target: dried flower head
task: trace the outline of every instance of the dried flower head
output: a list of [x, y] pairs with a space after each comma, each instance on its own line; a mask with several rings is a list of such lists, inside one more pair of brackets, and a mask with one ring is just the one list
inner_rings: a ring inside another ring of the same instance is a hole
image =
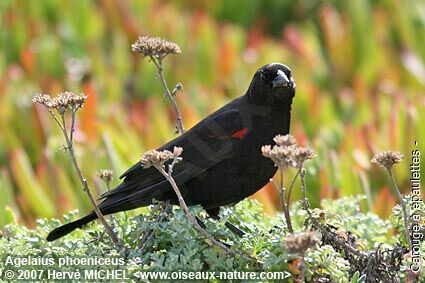
[[289, 134], [285, 135], [276, 135], [273, 139], [276, 144], [282, 146], [287, 146], [296, 145], [297, 143], [295, 137]]
[[141, 164], [142, 167], [146, 169], [152, 166], [156, 167], [160, 167], [164, 166], [165, 162], [166, 162], [173, 159], [177, 161], [181, 160], [180, 156], [183, 150], [181, 147], [174, 147], [173, 152], [172, 152], [168, 150], [159, 151], [155, 150], [151, 150], [145, 153], [140, 160]]
[[299, 167], [302, 163], [315, 157], [315, 153], [314, 150], [308, 147], [298, 147], [296, 146], [292, 153], [293, 153], [293, 158], [297, 164], [297, 167]]
[[313, 248], [319, 241], [319, 240], [314, 232], [304, 232], [295, 234], [289, 234], [285, 239], [284, 241], [284, 245], [286, 249], [289, 253], [304, 254], [309, 248]]
[[36, 93], [32, 99], [33, 104], [34, 103], [38, 103], [48, 108], [52, 108], [54, 107], [54, 103], [52, 98], [48, 95], [47, 94], [43, 94], [37, 93], [37, 95]]
[[179, 46], [174, 43], [158, 37], [153, 37], [143, 36], [138, 38], [138, 39], [135, 43], [131, 45], [132, 51], [140, 53], [144, 56], [151, 56], [159, 58], [162, 58], [169, 54], [180, 54], [181, 50]]
[[273, 146], [269, 145], [262, 146], [261, 150], [264, 157], [270, 158], [274, 162], [276, 166], [283, 167], [300, 167], [305, 160], [312, 159], [315, 155], [314, 151], [310, 148], [304, 148], [298, 146], [295, 138], [291, 135], [287, 134], [288, 135], [276, 135], [272, 140], [277, 144]]
[[72, 92], [62, 92], [57, 97], [53, 98], [49, 95], [45, 94], [36, 94], [32, 99], [33, 103], [38, 103], [44, 106], [49, 109], [55, 109], [60, 113], [58, 114], [62, 114], [68, 109], [72, 109], [70, 110], [75, 111], [83, 106], [87, 98], [84, 94], [76, 94]]
[[271, 145], [264, 145], [266, 146], [262, 146], [261, 150], [263, 155], [264, 156], [271, 159], [277, 166], [282, 167], [296, 167], [297, 164], [293, 158], [293, 154], [294, 146], [282, 146], [276, 145], [272, 147]]
[[108, 169], [102, 169], [104, 170], [99, 170], [98, 173], [99, 178], [101, 178], [104, 182], [109, 183], [112, 181], [113, 177], [113, 171]]
[[56, 101], [57, 107], [60, 107], [73, 109], [77, 109], [82, 107], [87, 98], [88, 97], [83, 94], [79, 94], [79, 95], [72, 92], [64, 92], [54, 99], [55, 103]]
[[387, 169], [391, 169], [394, 164], [399, 163], [401, 162], [404, 157], [404, 155], [399, 152], [395, 151], [385, 151], [374, 155], [372, 159], [371, 160], [372, 163], [375, 163], [382, 167]]

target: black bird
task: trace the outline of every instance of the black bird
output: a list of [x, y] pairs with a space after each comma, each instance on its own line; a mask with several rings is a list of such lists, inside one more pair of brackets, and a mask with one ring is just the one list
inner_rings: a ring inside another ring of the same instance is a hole
[[[182, 161], [173, 168], [173, 176], [182, 193], [187, 205], [201, 205], [211, 217], [217, 219], [220, 206], [234, 204], [251, 195], [263, 187], [275, 173], [277, 169], [271, 160], [262, 156], [261, 145], [273, 144], [273, 137], [278, 134], [285, 134], [289, 133], [291, 104], [295, 93], [295, 84], [289, 67], [279, 63], [273, 63], [261, 67], [255, 74], [245, 95], [235, 99], [201, 121], [187, 132], [177, 137], [161, 147], [157, 150], [173, 150], [174, 146], [183, 147]], [[178, 205], [178, 200], [171, 186], [154, 167], [143, 169], [139, 161], [122, 175], [123, 181], [115, 189], [103, 194], [99, 206], [102, 213], [106, 215], [145, 206], [152, 204], [152, 200], [168, 201], [172, 204]], [[47, 237], [47, 241], [53, 241], [96, 219], [96, 214], [92, 212], [82, 218], [54, 229]]]

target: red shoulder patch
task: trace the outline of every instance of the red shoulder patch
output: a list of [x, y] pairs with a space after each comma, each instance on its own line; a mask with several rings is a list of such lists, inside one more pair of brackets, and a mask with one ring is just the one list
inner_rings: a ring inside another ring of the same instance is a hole
[[244, 128], [235, 132], [231, 135], [233, 138], [242, 139], [247, 134], [248, 130], [248, 128]]

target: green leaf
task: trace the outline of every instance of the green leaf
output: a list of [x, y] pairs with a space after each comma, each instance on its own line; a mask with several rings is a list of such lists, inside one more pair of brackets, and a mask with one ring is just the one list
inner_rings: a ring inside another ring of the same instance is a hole
[[27, 156], [23, 149], [18, 149], [12, 152], [10, 160], [12, 171], [13, 177], [20, 191], [26, 199], [26, 203], [29, 207], [31, 211], [37, 215], [44, 217], [52, 217], [55, 213], [55, 209], [52, 201], [43, 189], [36, 178]]

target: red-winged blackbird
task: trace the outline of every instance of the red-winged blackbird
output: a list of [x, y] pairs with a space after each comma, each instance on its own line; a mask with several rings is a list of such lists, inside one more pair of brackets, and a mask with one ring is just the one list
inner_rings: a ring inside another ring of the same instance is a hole
[[[172, 151], [175, 145], [183, 148], [182, 161], [175, 165], [173, 172], [173, 176], [180, 189], [185, 200], [188, 205], [201, 205], [211, 217], [217, 218], [220, 206], [234, 204], [251, 195], [263, 187], [276, 172], [276, 168], [271, 160], [262, 156], [261, 149], [262, 145], [273, 143], [273, 137], [278, 134], [285, 134], [289, 133], [291, 104], [295, 93], [295, 83], [288, 67], [278, 63], [273, 63], [261, 67], [255, 74], [246, 94], [232, 101], [207, 117], [181, 136], [177, 137], [158, 149], [162, 150], [167, 149]], [[167, 201], [175, 205], [179, 203], [173, 189], [160, 173], [153, 167], [143, 169], [139, 161], [122, 175], [123, 182], [114, 189], [100, 196], [103, 200], [99, 205], [100, 210], [105, 215], [137, 208], [152, 204], [152, 200]], [[96, 214], [93, 212], [82, 218], [54, 229], [47, 237], [47, 241], [52, 241], [65, 235], [97, 218]]]

